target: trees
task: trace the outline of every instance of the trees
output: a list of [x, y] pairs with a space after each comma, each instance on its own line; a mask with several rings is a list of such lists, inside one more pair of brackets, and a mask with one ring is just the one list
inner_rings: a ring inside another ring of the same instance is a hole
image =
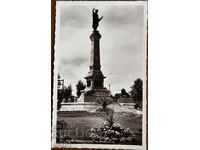
[[58, 86], [57, 89], [58, 87], [57, 92], [57, 109], [59, 110], [61, 106], [62, 101], [64, 97], [63, 89], [64, 85], [64, 82], [60, 82], [65, 80], [61, 80], [61, 77], [59, 73], [58, 75], [58, 79], [57, 84], [58, 82]]
[[124, 88], [122, 89], [121, 90], [121, 96], [124, 97], [130, 97], [130, 96], [126, 91]]
[[74, 98], [72, 95], [72, 88], [71, 84], [68, 86], [63, 85], [63, 88], [59, 89], [58, 88], [57, 97], [58, 101], [57, 102], [57, 109], [59, 110], [61, 106], [61, 104], [63, 101], [64, 99], [67, 103], [69, 98], [71, 99], [75, 99]]
[[84, 90], [86, 86], [80, 79], [76, 85], [77, 91], [78, 92], [76, 92], [78, 97], [80, 97], [81, 93], [81, 90]]
[[131, 87], [131, 92], [130, 90], [131, 96], [136, 104], [136, 108], [142, 109], [142, 105], [143, 93], [143, 82], [142, 80], [138, 78], [138, 79], [135, 80], [133, 85]]
[[65, 85], [64, 89], [63, 93], [64, 91], [64, 102], [74, 102], [74, 96], [72, 94], [72, 90], [73, 92], [72, 88], [71, 84], [66, 87]]
[[72, 88], [71, 83], [69, 86], [64, 88], [64, 92], [65, 96], [64, 98], [67, 100], [72, 94]]
[[61, 104], [64, 98], [64, 93], [63, 89], [58, 89], [57, 92], [57, 109], [59, 110], [61, 106]]

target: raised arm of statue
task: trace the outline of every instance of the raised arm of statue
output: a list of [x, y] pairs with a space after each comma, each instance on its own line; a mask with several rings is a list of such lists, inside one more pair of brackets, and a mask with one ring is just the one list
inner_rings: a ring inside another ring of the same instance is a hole
[[93, 19], [93, 23], [92, 26], [94, 30], [97, 30], [98, 25], [99, 27], [99, 22], [102, 20], [103, 16], [100, 18], [98, 16], [98, 9], [93, 9], [92, 12]]
[[103, 18], [103, 15], [99, 20], [100, 22]]

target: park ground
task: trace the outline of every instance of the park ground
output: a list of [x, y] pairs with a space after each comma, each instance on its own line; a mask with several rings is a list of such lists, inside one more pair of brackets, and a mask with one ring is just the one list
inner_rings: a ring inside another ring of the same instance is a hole
[[[78, 112], [66, 113], [68, 112], [60, 112], [59, 111], [57, 120], [66, 122], [65, 131], [59, 130], [56, 132], [63, 132], [63, 134], [66, 134], [76, 141], [76, 143], [88, 143], [92, 142], [89, 140], [89, 132], [92, 127], [98, 126], [104, 123], [105, 121], [102, 116], [98, 113]], [[119, 121], [116, 123], [118, 123], [124, 128], [128, 128], [135, 133], [136, 142], [132, 144], [137, 145], [142, 145], [142, 116], [140, 115], [135, 114], [131, 113], [124, 113], [119, 115]]]

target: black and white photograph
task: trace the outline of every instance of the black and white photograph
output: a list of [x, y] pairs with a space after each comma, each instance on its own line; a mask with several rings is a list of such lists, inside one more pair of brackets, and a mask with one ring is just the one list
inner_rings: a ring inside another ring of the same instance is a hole
[[200, 150], [199, 138], [200, 132], [200, 91], [200, 64], [200, 37], [199, 0], [186, 1], [180, 0], [173, 1], [167, 0], [62, 0], [7, 1], [3, 0], [0, 6], [0, 14], [1, 22], [0, 26], [1, 50], [0, 66], [1, 70], [0, 84], [1, 90], [0, 98], [1, 102], [0, 115], [1, 120], [0, 127], [0, 150], [117, 150]]
[[147, 63], [147, 1], [56, 1], [55, 29], [54, 64], [53, 89], [52, 148], [98, 148], [123, 149], [146, 150], [147, 144]]

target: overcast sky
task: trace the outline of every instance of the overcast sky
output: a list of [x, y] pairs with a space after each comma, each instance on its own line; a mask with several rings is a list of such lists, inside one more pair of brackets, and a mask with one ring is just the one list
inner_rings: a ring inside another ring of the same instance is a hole
[[130, 87], [133, 83], [135, 79], [139, 78], [143, 79], [144, 73], [144, 34], [144, 9], [142, 5], [129, 5], [131, 4], [123, 5], [101, 5], [96, 6], [86, 5], [74, 5], [70, 4], [65, 4], [61, 6], [60, 31], [60, 35], [59, 63], [59, 67], [58, 71], [64, 80], [66, 85], [72, 84], [73, 91], [74, 95], [76, 91], [75, 85], [79, 79], [85, 82], [84, 78], [89, 70], [89, 64], [91, 45], [89, 37], [92, 32], [92, 9], [95, 8], [99, 9], [99, 17], [104, 16], [104, 17], [101, 21], [98, 29], [102, 37], [100, 41], [101, 69], [104, 75], [104, 76], [108, 77], [104, 80], [107, 89], [109, 84], [111, 84], [111, 92], [113, 93], [120, 92], [123, 87], [126, 91], [130, 91]]

